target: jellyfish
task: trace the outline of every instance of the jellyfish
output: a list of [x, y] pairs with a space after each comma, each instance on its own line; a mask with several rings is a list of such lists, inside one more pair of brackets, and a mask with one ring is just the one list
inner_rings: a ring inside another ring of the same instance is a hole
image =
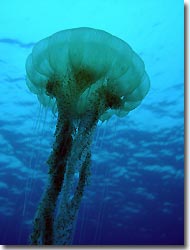
[[[32, 232], [30, 238], [31, 245], [71, 245], [74, 225], [87, 182], [90, 175], [91, 151], [91, 144], [93, 135], [98, 121], [104, 122], [108, 120], [114, 115], [119, 117], [123, 117], [138, 106], [149, 91], [150, 83], [143, 61], [139, 57], [126, 42], [102, 30], [93, 29], [84, 27], [65, 30], [56, 33], [38, 42], [34, 47], [31, 53], [26, 60], [26, 83], [30, 91], [36, 95], [40, 103], [46, 107], [50, 108], [54, 114], [57, 113], [57, 121], [55, 133], [55, 140], [53, 144], [51, 153], [47, 161], [49, 169], [48, 174], [48, 182], [34, 218]], [[78, 177], [76, 180], [76, 173], [78, 173]]]

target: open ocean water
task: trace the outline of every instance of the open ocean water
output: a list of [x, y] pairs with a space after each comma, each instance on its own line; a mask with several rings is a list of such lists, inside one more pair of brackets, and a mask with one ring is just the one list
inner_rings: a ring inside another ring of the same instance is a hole
[[27, 245], [32, 226], [32, 222], [37, 206], [46, 184], [48, 168], [46, 162], [52, 146], [56, 119], [51, 112], [40, 107], [36, 96], [29, 91], [25, 83], [25, 61], [36, 42], [60, 30], [78, 27], [90, 27], [104, 30], [126, 41], [143, 60], [151, 82], [151, 89], [140, 106], [123, 118], [112, 117], [107, 123], [99, 123], [95, 133], [92, 148], [92, 156], [91, 177], [80, 207], [73, 237], [73, 245], [184, 245], [184, 239], [184, 22], [184, 4], [182, 0], [103, 0], [69, 0], [40, 0], [29, 1], [17, 0], [13, 1], [7, 0], [0, 3], [0, 151], [0, 245]]

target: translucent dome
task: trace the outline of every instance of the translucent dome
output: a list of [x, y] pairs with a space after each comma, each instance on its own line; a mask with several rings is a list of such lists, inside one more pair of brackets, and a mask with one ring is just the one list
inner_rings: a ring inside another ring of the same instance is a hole
[[95, 106], [98, 113], [99, 119], [103, 121], [108, 119], [114, 114], [120, 116], [124, 116], [130, 111], [138, 106], [149, 90], [150, 84], [149, 79], [145, 71], [144, 63], [126, 42], [104, 31], [90, 28], [77, 28], [58, 32], [38, 42], [34, 47], [26, 62], [27, 80], [27, 84], [30, 90], [37, 95], [40, 102], [45, 106], [51, 107], [54, 113], [57, 112], [57, 102], [62, 102], [62, 112], [75, 118], [79, 117], [87, 111]]

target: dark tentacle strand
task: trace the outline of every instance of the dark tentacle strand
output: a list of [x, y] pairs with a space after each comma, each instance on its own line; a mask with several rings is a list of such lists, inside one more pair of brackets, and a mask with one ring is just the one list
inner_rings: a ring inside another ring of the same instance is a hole
[[[57, 137], [53, 146], [53, 150], [48, 160], [48, 163], [50, 167], [49, 172], [49, 182], [36, 214], [34, 221], [33, 231], [31, 235], [31, 244], [36, 245], [67, 245], [71, 244], [73, 227], [80, 203], [82, 198], [89, 174], [90, 162], [90, 148], [93, 132], [97, 122], [96, 116], [86, 114], [79, 122], [77, 127], [72, 124], [69, 120], [65, 121], [59, 117], [55, 136]], [[79, 178], [74, 191], [72, 189], [74, 181], [75, 172], [79, 172]], [[56, 208], [58, 201], [58, 197], [61, 192], [61, 206], [56, 213]]]
[[40, 203], [34, 220], [33, 231], [30, 239], [32, 245], [40, 245], [38, 244], [51, 245], [53, 242], [53, 232], [54, 214], [58, 197], [61, 190], [64, 177], [64, 174], [66, 166], [66, 160], [71, 148], [72, 142], [72, 129], [68, 122], [64, 122], [61, 129], [57, 129], [56, 134], [56, 139], [54, 144], [52, 153], [48, 161], [49, 166], [50, 165], [48, 185]]

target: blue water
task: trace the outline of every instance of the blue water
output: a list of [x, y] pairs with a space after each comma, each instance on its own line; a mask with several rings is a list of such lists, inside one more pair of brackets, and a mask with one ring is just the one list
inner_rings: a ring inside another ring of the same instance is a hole
[[145, 63], [151, 82], [151, 90], [141, 105], [122, 119], [114, 117], [107, 123], [99, 124], [95, 133], [92, 148], [92, 156], [91, 179], [87, 187], [79, 212], [72, 244], [79, 245], [182, 245], [184, 241], [184, 111], [183, 97], [184, 93], [183, 34], [183, 0], [161, 0], [157, 1], [149, 0], [94, 0], [90, 1], [84, 0], [56, 0], [28, 1], [16, 0], [14, 1], [2, 1], [0, 20], [1, 25], [0, 34], [0, 143], [0, 244], [7, 245], [28, 244], [28, 239], [32, 226], [32, 222], [37, 206], [46, 184], [48, 170], [46, 161], [51, 148], [56, 119], [49, 111], [41, 109], [37, 99], [27, 88], [25, 82], [25, 61], [33, 46], [37, 41], [50, 35], [60, 30], [77, 27], [89, 27], [102, 29], [126, 41], [141, 57]]

